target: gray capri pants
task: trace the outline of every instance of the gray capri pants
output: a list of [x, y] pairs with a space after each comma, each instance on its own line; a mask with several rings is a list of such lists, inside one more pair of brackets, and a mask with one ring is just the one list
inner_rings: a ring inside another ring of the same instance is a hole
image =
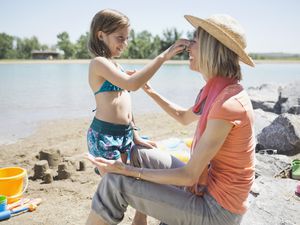
[[[153, 217], [167, 224], [172, 225], [231, 225], [240, 224], [243, 215], [233, 214], [220, 206], [211, 195], [205, 193], [203, 197], [197, 196], [187, 191], [182, 188], [170, 185], [164, 185], [155, 183], [115, 174], [106, 174], [102, 179], [92, 200], [92, 210], [99, 215], [110, 224], [117, 224], [121, 222], [128, 205], [143, 213]], [[132, 166], [156, 169], [178, 168], [184, 165], [184, 163], [164, 152], [152, 149], [141, 149], [133, 148], [131, 155], [131, 162]]]

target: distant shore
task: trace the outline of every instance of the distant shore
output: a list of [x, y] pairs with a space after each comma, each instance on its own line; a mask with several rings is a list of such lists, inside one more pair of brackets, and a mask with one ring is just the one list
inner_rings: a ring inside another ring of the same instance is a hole
[[[59, 60], [32, 60], [34, 59], [28, 60], [18, 60], [15, 59], [11, 60], [0, 60], [0, 64], [88, 64], [90, 61], [90, 59], [73, 59], [67, 60], [63, 59]], [[268, 64], [289, 63], [296, 63], [296, 64], [300, 63], [300, 60], [295, 60], [271, 59], [267, 59], [265, 60], [254, 60], [256, 64]], [[145, 64], [152, 60], [150, 59], [118, 59], [116, 60], [118, 63], [125, 64]], [[189, 64], [189, 60], [170, 60], [164, 63], [167, 64], [176, 64], [180, 65]]]

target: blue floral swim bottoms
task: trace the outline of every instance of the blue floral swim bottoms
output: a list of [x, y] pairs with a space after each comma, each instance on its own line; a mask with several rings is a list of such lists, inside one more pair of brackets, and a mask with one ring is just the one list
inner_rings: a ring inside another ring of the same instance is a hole
[[90, 127], [87, 133], [87, 139], [88, 149], [91, 154], [96, 157], [102, 157], [108, 159], [113, 159], [115, 160], [120, 158], [122, 153], [129, 153], [133, 144], [133, 130], [132, 126], [128, 125], [113, 124], [108, 122], [102, 121], [96, 118], [94, 118]]

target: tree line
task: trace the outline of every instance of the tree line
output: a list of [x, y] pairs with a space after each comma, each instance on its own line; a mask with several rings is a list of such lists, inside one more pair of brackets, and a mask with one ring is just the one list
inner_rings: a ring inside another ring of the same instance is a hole
[[[52, 46], [40, 43], [37, 37], [34, 36], [30, 38], [20, 38], [4, 33], [0, 33], [0, 59], [32, 59], [32, 51], [43, 51], [50, 50], [64, 52], [60, 54], [60, 58], [65, 59], [89, 59], [91, 56], [88, 51], [87, 45], [89, 34], [88, 32], [80, 36], [78, 40], [74, 43], [70, 40], [70, 35], [66, 32], [62, 32], [57, 35], [57, 43]], [[158, 35], [152, 35], [149, 31], [136, 32], [132, 29], [129, 36], [129, 41], [127, 49], [122, 54], [121, 58], [128, 59], [151, 59], [166, 49], [176, 41], [177, 39], [182, 38], [182, 32], [179, 32], [175, 27], [170, 29], [166, 29], [162, 34], [162, 38]], [[174, 57], [174, 59], [188, 59], [188, 53], [184, 52]], [[189, 32], [186, 34], [188, 38], [192, 38], [193, 34]]]

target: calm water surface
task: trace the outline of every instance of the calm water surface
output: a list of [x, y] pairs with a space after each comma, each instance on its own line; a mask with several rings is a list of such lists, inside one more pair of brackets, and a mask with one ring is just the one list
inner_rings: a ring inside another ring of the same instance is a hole
[[[87, 78], [88, 64], [0, 64], [0, 144], [6, 144], [28, 135], [33, 132], [38, 122], [48, 120], [64, 118], [93, 117], [92, 109], [95, 108], [93, 93], [89, 89]], [[187, 65], [164, 65], [151, 80], [151, 86], [170, 100], [182, 106], [187, 107], [192, 105], [198, 92], [204, 83], [201, 78], [200, 74], [190, 71]], [[258, 64], [254, 69], [242, 66], [243, 75], [244, 77], [242, 83], [245, 87], [254, 86], [258, 86], [264, 83], [272, 83], [285, 84], [300, 79], [300, 64]], [[152, 101], [149, 97], [139, 90], [131, 93], [133, 100], [133, 110], [135, 114], [151, 112], [162, 112]], [[124, 69], [140, 69], [143, 65], [123, 64]]]

